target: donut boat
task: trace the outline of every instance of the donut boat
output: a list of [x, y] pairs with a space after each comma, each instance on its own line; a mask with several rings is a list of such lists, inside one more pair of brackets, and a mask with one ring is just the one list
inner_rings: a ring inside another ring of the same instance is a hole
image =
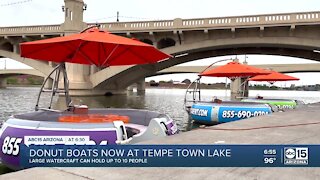
[[[178, 132], [177, 127], [173, 121], [169, 116], [156, 112], [145, 110], [123, 109], [90, 109], [86, 106], [73, 104], [69, 91], [69, 85], [68, 74], [66, 68], [66, 63], [70, 63], [86, 65], [94, 65], [101, 68], [113, 66], [148, 64], [155, 63], [172, 57], [160, 51], [152, 46], [133, 39], [118, 36], [102, 30], [98, 24], [93, 26], [88, 27], [79, 33], [66, 36], [52, 38], [29, 42], [24, 42], [20, 44], [20, 53], [21, 57], [44, 61], [49, 61], [57, 64], [44, 80], [39, 92], [34, 112], [16, 115], [14, 115], [4, 122], [0, 134], [0, 143], [1, 149], [0, 156], [2, 163], [15, 169], [20, 168], [21, 155], [27, 152], [21, 152], [25, 146], [32, 145], [98, 145], [121, 144], [130, 144], [161, 137], [172, 135]], [[67, 109], [62, 111], [52, 109], [53, 97], [63, 93], [65, 100]], [[51, 97], [47, 105], [40, 107], [41, 93], [49, 92]], [[51, 85], [50, 88], [45, 88], [45, 84]], [[73, 75], [78, 75], [74, 71]]]
[[176, 125], [172, 119], [167, 115], [152, 111], [131, 109], [91, 109], [86, 113], [78, 113], [67, 111], [62, 112], [46, 111], [37, 111], [29, 113], [14, 115], [3, 123], [0, 134], [0, 144], [1, 148], [0, 157], [3, 164], [13, 169], [20, 169], [21, 153], [21, 145], [101, 145], [132, 144], [143, 141], [150, 140], [171, 135], [176, 134], [178, 130]]
[[294, 109], [304, 104], [304, 102], [296, 100], [288, 99], [273, 99], [255, 98], [246, 98], [248, 99], [243, 99], [240, 101], [245, 102], [251, 102], [264, 103], [276, 106], [280, 109], [282, 110], [289, 109]]
[[197, 102], [193, 103], [188, 111], [189, 112], [189, 116], [195, 123], [202, 124], [213, 125], [211, 124], [225, 123], [235, 121], [252, 117], [270, 114], [274, 111], [277, 111], [277, 109], [267, 104], [258, 103], [242, 102], [225, 101], [221, 102], [213, 102], [207, 101], [209, 102]]

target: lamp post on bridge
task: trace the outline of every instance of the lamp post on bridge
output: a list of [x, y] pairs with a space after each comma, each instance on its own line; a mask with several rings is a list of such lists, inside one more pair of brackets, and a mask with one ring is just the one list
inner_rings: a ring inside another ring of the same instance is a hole
[[245, 59], [243, 63], [244, 64], [248, 65], [246, 64], [248, 64], [247, 60], [248, 56], [246, 54], [244, 58], [245, 58]]

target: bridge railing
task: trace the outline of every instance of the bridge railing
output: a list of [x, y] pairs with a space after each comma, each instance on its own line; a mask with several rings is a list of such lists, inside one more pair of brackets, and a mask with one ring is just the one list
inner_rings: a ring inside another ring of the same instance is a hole
[[[148, 28], [158, 29], [164, 27], [172, 27], [174, 24], [175, 23], [171, 20], [168, 20], [164, 21], [159, 21], [135, 22], [125, 22], [107, 23], [102, 23], [101, 26], [104, 29], [114, 30], [115, 29], [119, 30], [120, 28], [121, 30], [128, 29], [150, 29]], [[90, 24], [87, 25], [90, 26], [94, 24], [92, 23]]]
[[[102, 28], [106, 29], [110, 31], [136, 31], [155, 30], [168, 29], [172, 29], [205, 28], [213, 28], [226, 27], [249, 26], [265, 25], [288, 24], [294, 24], [305, 23], [320, 22], [320, 12], [305, 12], [301, 13], [296, 13], [276, 14], [258, 15], [242, 16], [224, 17], [210, 18], [188, 19], [179, 19], [160, 21], [150, 21], [128, 22], [102, 23]], [[87, 25], [93, 25], [92, 23]]]
[[[214, 28], [237, 27], [253, 26], [266, 25], [291, 24], [320, 23], [320, 12], [303, 12], [301, 13], [271, 14], [261, 15], [240, 16], [226, 17], [209, 18], [189, 19], [179, 19], [159, 21], [148, 21], [126, 22], [101, 23], [102, 28], [114, 32], [140, 31], [161, 30], [180, 29], [203, 28], [214, 29]], [[44, 34], [52, 34], [63, 33], [62, 25], [45, 25], [41, 26], [28, 26], [6, 27], [0, 27], [0, 35], [4, 36], [7, 35], [13, 35]], [[89, 23], [88, 26], [94, 25], [94, 23]]]
[[61, 25], [41, 25], [37, 26], [25, 26], [7, 27], [0, 27], [0, 35], [17, 35], [24, 34], [22, 35], [35, 34], [39, 34], [50, 33], [48, 34], [63, 32]]

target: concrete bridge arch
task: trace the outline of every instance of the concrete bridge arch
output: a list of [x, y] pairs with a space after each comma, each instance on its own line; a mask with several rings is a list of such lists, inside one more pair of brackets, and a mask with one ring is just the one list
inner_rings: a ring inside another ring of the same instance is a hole
[[30, 75], [42, 77], [45, 77], [45, 75], [39, 71], [34, 69], [2, 69], [4, 70], [0, 70], [0, 88], [6, 88], [7, 86], [7, 78], [12, 76], [21, 75]]
[[3, 70], [0, 70], [0, 76], [3, 77], [7, 77], [17, 75], [30, 75], [42, 77], [45, 77], [45, 75], [37, 70], [31, 69], [7, 69]]
[[19, 54], [12, 52], [0, 49], [0, 57], [3, 56], [1, 57], [9, 58], [27, 65], [38, 71], [43, 75], [41, 76], [47, 76], [52, 70], [53, 69], [47, 62], [43, 61], [37, 61], [32, 59], [26, 58], [22, 58]]
[[[268, 68], [275, 71], [283, 73], [304, 73], [308, 72], [319, 73], [320, 71], [320, 63], [308, 63], [306, 64], [261, 64], [257, 65], [251, 64], [249, 65], [259, 68], [266, 69]], [[155, 75], [155, 76], [160, 75], [174, 74], [183, 73], [198, 73], [202, 71], [208, 67], [206, 66], [175, 66], [173, 67], [167, 68], [161, 71], [158, 71]], [[218, 67], [220, 65], [215, 66], [211, 67], [212, 68]]]
[[[206, 58], [223, 56], [227, 55], [244, 54], [253, 54], [276, 55], [303, 58], [318, 61], [320, 61], [320, 54], [313, 51], [320, 48], [319, 40], [320, 42], [320, 37], [289, 37], [291, 36], [283, 37], [278, 36], [270, 37], [240, 37], [236, 38], [230, 34], [230, 37], [226, 38], [201, 40], [192, 42], [182, 44], [162, 49], [166, 53], [171, 54], [176, 57], [153, 65], [145, 65], [122, 67], [121, 73], [118, 68], [117, 73], [111, 73], [113, 68], [108, 68], [96, 73], [96, 74], [91, 75], [93, 87], [100, 88], [124, 88], [137, 81], [146, 77], [151, 76], [164, 69], [183, 63]], [[103, 74], [105, 79], [105, 81], [95, 77]], [[123, 81], [119, 81], [119, 79], [123, 79]], [[107, 73], [111, 74], [109, 77]]]
[[[319, 53], [313, 50], [320, 50], [320, 12], [302, 12], [298, 13], [291, 13], [258, 15], [223, 17], [216, 17], [189, 19], [183, 19], [177, 18], [172, 20], [152, 21], [122, 22], [101, 23], [101, 28], [116, 34], [135, 38], [159, 48], [165, 52], [174, 56], [172, 59], [155, 64], [151, 64], [135, 66], [113, 67], [102, 69], [87, 66], [73, 65], [68, 66], [68, 72], [70, 80], [70, 89], [74, 90], [76, 95], [76, 90], [87, 92], [90, 94], [101, 94], [106, 91], [124, 89], [133, 83], [144, 80], [145, 77], [152, 75], [163, 69], [183, 63], [205, 58], [239, 54], [259, 54], [288, 56], [304, 58], [319, 61]], [[18, 46], [19, 42], [34, 40], [41, 38], [61, 36], [78, 32], [84, 28], [93, 24], [83, 22], [83, 18], [84, 4], [82, 0], [65, 0], [65, 7], [66, 12], [72, 12], [72, 16], [65, 16], [64, 24], [52, 25], [5, 27], [0, 27], [0, 57], [7, 57], [24, 63], [46, 74], [52, 69], [50, 65], [40, 61], [29, 61], [19, 57], [19, 50]]]

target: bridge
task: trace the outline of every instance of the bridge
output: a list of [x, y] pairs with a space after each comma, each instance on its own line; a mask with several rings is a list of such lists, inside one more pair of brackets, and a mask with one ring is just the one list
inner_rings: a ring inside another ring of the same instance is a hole
[[[308, 72], [320, 72], [320, 63], [311, 63], [307, 64], [299, 64], [297, 67], [297, 64], [268, 64], [254, 65], [250, 65], [256, 67], [266, 69], [270, 69], [274, 70], [278, 72], [287, 73]], [[198, 73], [204, 70], [208, 66], [174, 66], [169, 68], [159, 71], [152, 75], [153, 76], [168, 74], [183, 73]], [[37, 70], [33, 69], [0, 69], [0, 78], [4, 78], [15, 75], [31, 75], [43, 77], [46, 77], [46, 75]], [[218, 65], [217, 66], [213, 66], [210, 68], [214, 68], [220, 66]]]
[[[271, 64], [255, 65], [251, 65], [259, 68], [268, 69], [283, 73], [290, 73], [309, 72], [320, 72], [320, 63], [311, 63], [309, 64]], [[174, 66], [160, 71], [155, 74], [156, 75], [172, 74], [177, 73], [197, 73], [201, 72], [209, 66]], [[212, 68], [219, 67], [217, 66], [213, 66]]]
[[45, 74], [41, 73], [40, 71], [33, 69], [4, 69], [0, 70], [0, 88], [4, 88], [8, 85], [7, 84], [6, 78], [11, 76], [18, 75], [32, 75], [36, 76], [45, 77]]
[[0, 72], [0, 74], [2, 77], [5, 76], [22, 75], [32, 75], [36, 76], [45, 77], [45, 74], [42, 73], [37, 70], [33, 69], [1, 69]]
[[[286, 56], [303, 58], [318, 61], [320, 60], [319, 28], [320, 22], [320, 12], [303, 12], [299, 13], [271, 14], [246, 16], [221, 17], [215, 18], [182, 19], [178, 18], [173, 20], [157, 21], [124, 22], [106, 23], [101, 23], [102, 28], [116, 34], [123, 36], [136, 38], [142, 41], [153, 45], [167, 53], [173, 55], [173, 58], [156, 64], [152, 64], [133, 66], [112, 67], [101, 69], [92, 66], [68, 64], [67, 69], [70, 80], [70, 87], [72, 95], [104, 94], [108, 91], [115, 92], [123, 91], [130, 85], [137, 82], [143, 82], [144, 78], [152, 75], [161, 70], [183, 63], [201, 59], [226, 55], [247, 54], [261, 54]], [[83, 22], [83, 18], [84, 4], [82, 0], [65, 0], [65, 20], [62, 24], [38, 26], [0, 27], [0, 56], [10, 58], [26, 64], [39, 71], [44, 74], [48, 74], [52, 68], [53, 64], [22, 58], [19, 55], [19, 43], [22, 42], [65, 35], [78, 32], [92, 24]]]

